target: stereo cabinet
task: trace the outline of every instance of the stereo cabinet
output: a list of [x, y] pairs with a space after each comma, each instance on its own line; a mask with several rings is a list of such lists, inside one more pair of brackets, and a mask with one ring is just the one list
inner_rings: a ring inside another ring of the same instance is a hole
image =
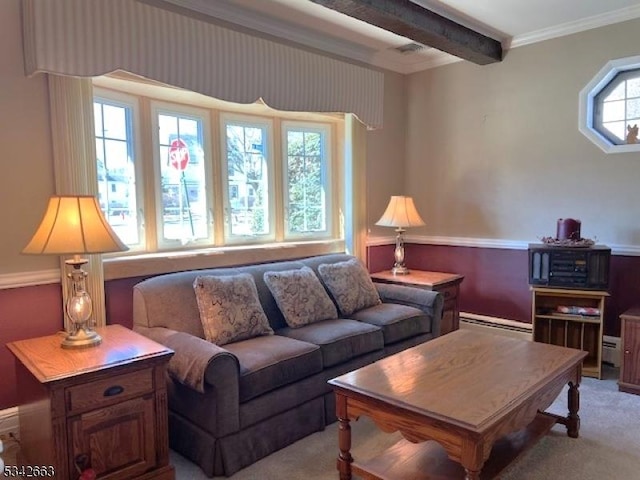
[[640, 394], [640, 307], [635, 307], [626, 311], [620, 316], [621, 322], [621, 334], [622, 360], [618, 385], [620, 391], [629, 393]]
[[117, 324], [95, 329], [103, 337], [100, 345], [84, 349], [64, 349], [59, 345], [64, 336], [56, 335], [12, 342], [6, 345], [16, 358], [16, 376], [19, 401], [20, 447], [17, 460], [20, 466], [46, 466], [58, 479], [77, 480], [82, 470], [89, 468], [94, 470], [99, 480], [175, 480], [175, 472], [169, 461], [166, 373], [168, 361], [173, 351]]
[[[533, 340], [539, 342], [583, 350], [588, 353], [583, 362], [582, 372], [584, 376], [594, 377], [600, 379], [602, 374], [602, 346], [603, 324], [605, 300], [609, 295], [606, 291], [581, 290], [551, 288], [531, 287], [532, 293], [532, 310]], [[593, 309], [591, 315], [568, 313], [561, 313], [557, 307], [573, 307], [573, 311], [582, 308]]]

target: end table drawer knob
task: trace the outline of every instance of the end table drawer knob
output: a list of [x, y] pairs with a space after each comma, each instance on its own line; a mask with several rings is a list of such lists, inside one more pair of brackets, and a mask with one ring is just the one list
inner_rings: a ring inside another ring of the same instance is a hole
[[117, 395], [123, 392], [125, 388], [119, 385], [115, 385], [106, 389], [103, 394], [104, 397], [108, 397]]

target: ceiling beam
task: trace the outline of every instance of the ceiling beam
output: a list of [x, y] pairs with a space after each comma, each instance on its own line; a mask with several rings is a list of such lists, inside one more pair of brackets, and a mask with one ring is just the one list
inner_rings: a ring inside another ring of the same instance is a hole
[[498, 62], [502, 60], [502, 47], [500, 42], [437, 14], [408, 0], [310, 0], [315, 3], [410, 39], [416, 42], [445, 52], [480, 65]]

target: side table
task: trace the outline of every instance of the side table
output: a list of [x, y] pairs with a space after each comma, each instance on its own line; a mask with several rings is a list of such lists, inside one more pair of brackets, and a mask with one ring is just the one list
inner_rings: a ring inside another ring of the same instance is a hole
[[424, 289], [436, 291], [442, 294], [444, 298], [444, 303], [441, 328], [441, 336], [459, 328], [459, 316], [460, 312], [459, 303], [459, 291], [460, 285], [464, 278], [463, 275], [449, 273], [415, 270], [411, 270], [407, 275], [395, 275], [389, 271], [384, 271], [370, 274], [374, 282], [387, 283], [410, 286]]
[[619, 391], [636, 394], [640, 394], [640, 307], [634, 307], [621, 314], [621, 340], [622, 360], [618, 385]]
[[20, 445], [18, 464], [27, 467], [39, 466], [55, 472], [55, 478], [76, 480], [81, 468], [92, 468], [100, 479], [175, 480], [175, 472], [169, 461], [166, 371], [168, 361], [173, 351], [120, 325], [112, 325], [96, 329], [103, 339], [99, 346], [83, 349], [61, 349], [61, 334], [8, 343], [7, 347], [16, 358], [17, 389], [19, 401]]

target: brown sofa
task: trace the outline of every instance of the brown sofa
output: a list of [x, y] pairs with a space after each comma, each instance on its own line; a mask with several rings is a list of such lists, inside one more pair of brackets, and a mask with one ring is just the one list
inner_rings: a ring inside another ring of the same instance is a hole
[[[317, 274], [319, 265], [346, 261], [355, 258], [345, 254], [333, 254], [296, 260], [227, 268], [189, 271], [156, 276], [134, 286], [134, 330], [172, 348], [175, 352], [169, 365], [168, 396], [170, 440], [171, 448], [198, 464], [208, 476], [229, 475], [267, 455], [325, 427], [335, 420], [335, 401], [327, 380], [438, 336], [440, 329], [443, 299], [439, 293], [402, 286], [376, 284], [382, 303], [353, 313], [350, 317], [325, 320], [294, 329], [288, 326], [263, 278], [265, 272], [292, 270], [308, 266]], [[275, 333], [219, 346], [205, 340], [193, 286], [195, 278], [200, 275], [223, 276], [249, 272], [255, 280], [260, 302]]]

